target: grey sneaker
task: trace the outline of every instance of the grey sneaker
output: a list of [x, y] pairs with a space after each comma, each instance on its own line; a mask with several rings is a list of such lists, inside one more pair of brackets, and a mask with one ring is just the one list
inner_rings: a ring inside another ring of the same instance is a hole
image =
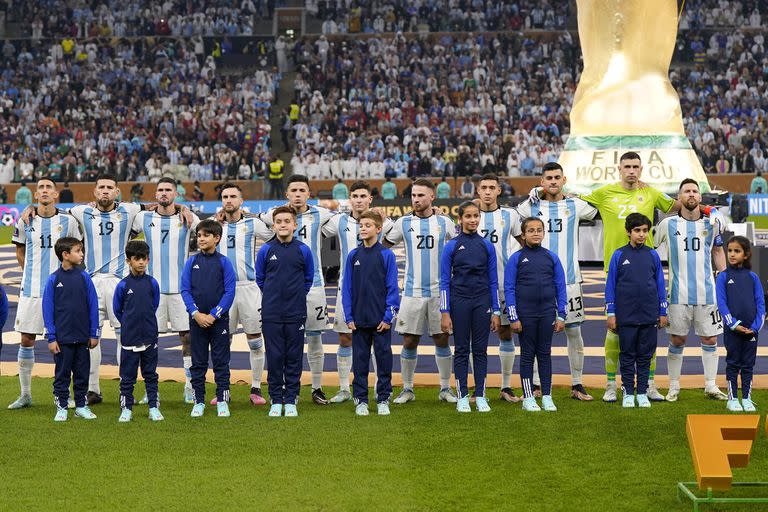
[[411, 401], [415, 401], [415, 395], [412, 389], [404, 388], [400, 393], [393, 401], [396, 404], [404, 404]]
[[328, 401], [331, 403], [342, 403], [348, 401], [352, 398], [350, 391], [346, 390], [341, 390]]
[[457, 403], [458, 399], [454, 393], [450, 388], [442, 388], [439, 393], [439, 400], [444, 401], [450, 403]]

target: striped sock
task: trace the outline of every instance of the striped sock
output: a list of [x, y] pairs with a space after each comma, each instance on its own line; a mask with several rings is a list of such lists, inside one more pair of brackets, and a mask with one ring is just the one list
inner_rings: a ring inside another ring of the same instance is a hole
[[512, 340], [507, 341], [502, 339], [499, 346], [499, 354], [501, 365], [501, 389], [510, 388], [515, 358], [515, 346]]
[[401, 352], [401, 374], [403, 382], [403, 387], [412, 390], [414, 386], [414, 381], [415, 371], [418, 360], [418, 355], [416, 347], [413, 349], [403, 348]]
[[350, 374], [352, 366], [352, 347], [345, 347], [339, 346], [337, 353], [337, 369], [339, 377], [339, 385], [341, 391], [350, 391]]
[[709, 345], [701, 344], [701, 350], [702, 348], [701, 356], [705, 381], [705, 389], [711, 389], [716, 387], [716, 380], [719, 356], [717, 352], [717, 345]]
[[444, 347], [436, 347], [435, 356], [436, 361], [439, 373], [440, 383], [441, 389], [448, 388], [450, 387], [450, 379], [452, 367], [452, 352], [450, 346]]
[[668, 349], [667, 362], [669, 381], [669, 389], [679, 391], [680, 387], [679, 381], [683, 363], [683, 354], [684, 346], [677, 346], [670, 343]]

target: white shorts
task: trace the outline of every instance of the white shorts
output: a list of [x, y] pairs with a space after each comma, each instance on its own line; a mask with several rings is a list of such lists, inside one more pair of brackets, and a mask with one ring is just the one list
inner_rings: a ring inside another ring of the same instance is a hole
[[396, 324], [396, 331], [401, 334], [422, 335], [426, 329], [429, 335], [442, 334], [441, 322], [440, 301], [439, 297], [413, 298], [415, 297], [402, 297]]
[[687, 336], [692, 323], [693, 325], [695, 334], [700, 337], [714, 337], [723, 333], [723, 323], [719, 312], [716, 305], [692, 305], [670, 304], [668, 307], [668, 315], [669, 325], [667, 328], [667, 334], [678, 336]]
[[108, 319], [113, 328], [119, 328], [120, 324], [115, 315], [113, 309], [113, 299], [115, 290], [121, 279], [111, 274], [96, 274], [91, 277], [99, 300], [99, 327]]
[[500, 308], [501, 315], [500, 320], [501, 325], [505, 326], [510, 325], [509, 317], [506, 310], [506, 305], [503, 287], [499, 289], [498, 296]]
[[336, 304], [335, 308], [333, 330], [338, 333], [342, 333], [349, 334], [352, 332], [347, 325], [344, 312], [342, 298], [342, 291], [340, 287], [337, 293], [336, 300]]
[[327, 305], [325, 291], [324, 287], [312, 287], [307, 295], [307, 318], [305, 324], [305, 330], [309, 332], [316, 331], [323, 331], [328, 328], [327, 321]]
[[[190, 330], [189, 323], [189, 316], [181, 294], [160, 294], [159, 306], [156, 315], [159, 333], [174, 332], [186, 332]], [[170, 322], [170, 329], [167, 328]]]
[[42, 297], [26, 297], [20, 296], [18, 301], [16, 317], [14, 326], [14, 330], [20, 333], [40, 335], [44, 334], [45, 328], [43, 317], [42, 304]]
[[237, 284], [235, 297], [232, 306], [229, 311], [229, 324], [231, 334], [236, 332], [238, 323], [242, 324], [243, 330], [246, 334], [260, 334], [262, 325], [261, 316], [261, 308], [262, 296], [261, 291], [256, 283], [252, 281], [239, 281]]
[[586, 319], [586, 313], [583, 300], [581, 284], [580, 283], [576, 283], [566, 286], [567, 297], [566, 312], [567, 314], [565, 322], [566, 325], [577, 325], [583, 323]]

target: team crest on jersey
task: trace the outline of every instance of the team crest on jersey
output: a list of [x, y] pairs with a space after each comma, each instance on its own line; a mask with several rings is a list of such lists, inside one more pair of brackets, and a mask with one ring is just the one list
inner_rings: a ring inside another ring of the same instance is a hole
[[56, 228], [56, 229], [60, 234], [63, 230], [63, 227], [60, 225], [59, 224]]
[[116, 219], [118, 220], [122, 220], [122, 214], [118, 212], [116, 215]]
[[644, 200], [645, 199], [641, 196], [638, 196], [637, 199], [638, 202], [643, 202]]
[[241, 230], [243, 233], [247, 233], [248, 229], [246, 225], [242, 226]]
[[704, 237], [708, 236], [708, 231], [706, 229], [702, 232], [702, 236]]

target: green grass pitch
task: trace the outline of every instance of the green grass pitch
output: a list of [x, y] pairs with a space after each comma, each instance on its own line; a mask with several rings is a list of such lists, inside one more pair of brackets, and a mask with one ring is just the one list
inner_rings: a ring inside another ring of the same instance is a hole
[[[677, 404], [654, 404], [650, 410], [622, 410], [619, 404], [579, 403], [566, 397], [565, 389], [555, 389], [556, 413], [524, 413], [518, 405], [501, 403], [492, 391], [492, 413], [459, 415], [452, 405], [437, 402], [437, 389], [419, 388], [416, 403], [392, 407], [391, 417], [355, 418], [352, 404], [322, 407], [311, 404], [308, 388], [303, 388], [298, 418], [267, 418], [267, 408], [247, 405], [247, 386], [232, 387], [232, 418], [218, 419], [209, 405], [203, 418], [194, 420], [181, 400], [182, 384], [160, 383], [164, 423], [152, 424], [146, 417], [146, 406], [135, 406], [133, 423], [118, 424], [117, 381], [103, 382], [102, 390], [108, 401], [92, 408], [99, 418], [91, 422], [72, 417], [66, 424], [54, 424], [50, 379], [33, 379], [34, 407], [17, 412], [3, 409], [19, 391], [15, 376], [0, 379], [0, 468], [0, 510], [391, 510], [652, 511], [691, 510], [691, 505], [676, 502], [675, 482], [695, 480], [684, 429], [686, 413], [725, 413], [724, 403], [707, 400], [700, 391], [684, 391]], [[768, 440], [761, 429], [748, 468], [735, 470], [736, 481], [768, 481]], [[768, 391], [755, 391], [756, 403], [768, 405]], [[766, 510], [747, 507], [720, 510]]]

